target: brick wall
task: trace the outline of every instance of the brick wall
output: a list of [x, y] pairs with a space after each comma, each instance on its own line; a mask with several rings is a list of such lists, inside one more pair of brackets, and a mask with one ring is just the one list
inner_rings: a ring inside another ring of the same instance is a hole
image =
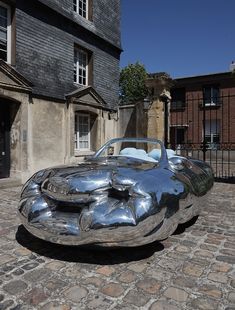
[[235, 148], [235, 79], [229, 72], [223, 76], [213, 76], [215, 75], [208, 76], [206, 80], [202, 77], [197, 77], [189, 82], [186, 78], [181, 80], [176, 86], [185, 87], [186, 99], [186, 104], [185, 108], [177, 111], [175, 110], [171, 110], [171, 115], [170, 120], [172, 136], [171, 137], [171, 143], [174, 139], [174, 127], [176, 125], [185, 129], [185, 143], [194, 144], [196, 149], [200, 145], [203, 139], [203, 92], [202, 90], [204, 85], [209, 85], [218, 84], [220, 91], [219, 105], [214, 107], [210, 106], [206, 107], [205, 112], [205, 120], [217, 120], [218, 132], [220, 135], [220, 139], [221, 149], [231, 148]]
[[22, 0], [18, 0], [16, 7], [16, 69], [34, 84], [34, 93], [40, 95], [61, 99], [64, 99], [64, 95], [74, 90], [73, 75], [74, 44], [78, 44], [91, 52], [93, 56], [93, 86], [104, 99], [110, 107], [115, 107], [118, 99], [119, 59], [120, 56], [119, 1], [101, 0], [93, 0], [93, 22], [84, 19], [76, 15], [73, 11], [73, 1], [66, 0], [60, 1], [56, 0], [38, 1], [27, 2]]

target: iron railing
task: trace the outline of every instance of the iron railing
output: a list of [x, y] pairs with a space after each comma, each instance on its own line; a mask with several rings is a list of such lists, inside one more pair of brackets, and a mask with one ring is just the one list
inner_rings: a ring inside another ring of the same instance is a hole
[[219, 180], [231, 182], [235, 182], [235, 94], [226, 93], [221, 93], [221, 95], [216, 102], [204, 102], [203, 97], [192, 95], [187, 96], [185, 102], [174, 104], [171, 106], [169, 119], [170, 127], [168, 147], [175, 149], [177, 153], [186, 156], [190, 156], [195, 158], [202, 159], [209, 163], [213, 168], [216, 180]]

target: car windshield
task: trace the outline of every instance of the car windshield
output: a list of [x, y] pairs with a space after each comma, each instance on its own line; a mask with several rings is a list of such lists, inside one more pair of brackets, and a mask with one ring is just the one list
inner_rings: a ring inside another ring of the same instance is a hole
[[162, 158], [162, 153], [165, 158], [165, 152], [164, 154], [165, 149], [161, 141], [155, 139], [135, 138], [116, 138], [118, 139], [113, 139], [108, 142], [102, 147], [98, 150], [94, 157], [100, 157], [119, 156], [130, 157], [147, 161], [154, 162], [159, 162]]

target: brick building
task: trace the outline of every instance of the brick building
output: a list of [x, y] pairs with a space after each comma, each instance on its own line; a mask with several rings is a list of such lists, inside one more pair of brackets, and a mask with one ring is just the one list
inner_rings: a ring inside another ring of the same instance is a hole
[[[172, 101], [171, 104], [171, 129], [170, 133], [171, 139], [171, 143], [176, 147], [185, 143], [196, 144], [202, 144], [204, 132], [205, 129], [206, 142], [212, 147], [218, 147], [222, 144], [225, 144], [231, 142], [235, 142], [235, 77], [229, 72], [223, 73], [175, 79], [175, 86], [171, 90]], [[205, 117], [205, 123], [203, 123], [203, 113]]]
[[0, 178], [9, 177], [14, 177], [23, 181], [35, 171], [47, 166], [73, 162], [97, 149], [106, 140], [116, 135], [115, 115], [118, 99], [119, 64], [121, 50], [120, 37], [120, 1], [114, 0], [34, 0], [30, 1], [18, 0], [0, 0], [0, 7], [0, 120]]
[[174, 80], [174, 85], [171, 89], [170, 126], [170, 143], [172, 148], [177, 149], [179, 153], [206, 159], [215, 167], [215, 170], [221, 170], [221, 173], [231, 174], [235, 175], [235, 77], [234, 73], [230, 72], [219, 73], [199, 76], [180, 78]]

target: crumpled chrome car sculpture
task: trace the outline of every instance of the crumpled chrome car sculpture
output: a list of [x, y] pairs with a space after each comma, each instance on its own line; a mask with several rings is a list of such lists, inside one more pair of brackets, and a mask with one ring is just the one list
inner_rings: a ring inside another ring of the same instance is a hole
[[[184, 223], [196, 216], [205, 203], [205, 196], [213, 186], [213, 174], [211, 168], [203, 161], [176, 156], [172, 150], [166, 150], [161, 141], [153, 139], [123, 138], [111, 139], [94, 155], [80, 164], [46, 169], [38, 172], [29, 179], [23, 188], [19, 208], [19, 213], [23, 224], [28, 231], [39, 238], [55, 243], [70, 245], [94, 245], [115, 247], [120, 246], [137, 246], [164, 239], [173, 233], [179, 223]], [[154, 149], [147, 153], [149, 143], [154, 144]], [[134, 143], [134, 147], [125, 147], [129, 143]], [[145, 145], [145, 150], [137, 147]], [[116, 147], [116, 143], [122, 146]]]

